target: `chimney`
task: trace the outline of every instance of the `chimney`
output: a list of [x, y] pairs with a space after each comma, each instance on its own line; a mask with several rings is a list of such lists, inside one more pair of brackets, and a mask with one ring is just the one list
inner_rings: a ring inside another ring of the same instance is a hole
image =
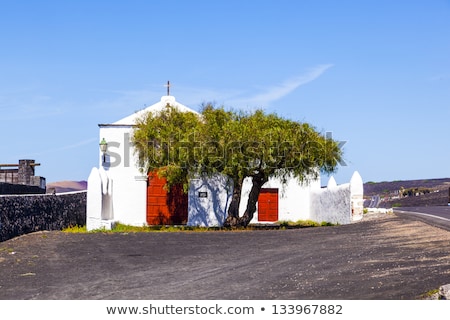
[[27, 185], [31, 185], [31, 177], [34, 176], [35, 172], [34, 166], [35, 162], [35, 160], [19, 160], [18, 177], [18, 184]]

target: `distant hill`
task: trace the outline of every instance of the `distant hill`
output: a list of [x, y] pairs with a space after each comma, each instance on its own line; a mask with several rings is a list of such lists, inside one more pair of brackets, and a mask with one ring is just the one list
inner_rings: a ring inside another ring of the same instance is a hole
[[87, 181], [58, 181], [60, 182], [55, 182], [47, 183], [47, 193], [53, 193], [54, 190], [57, 193], [71, 192], [76, 191], [82, 191], [87, 190]]
[[364, 184], [364, 194], [367, 204], [372, 196], [379, 196], [381, 200], [379, 207], [383, 207], [387, 208], [396, 207], [428, 206], [435, 205], [447, 205], [449, 200], [450, 178], [444, 178], [440, 179], [405, 180], [398, 181], [384, 182], [368, 182]]

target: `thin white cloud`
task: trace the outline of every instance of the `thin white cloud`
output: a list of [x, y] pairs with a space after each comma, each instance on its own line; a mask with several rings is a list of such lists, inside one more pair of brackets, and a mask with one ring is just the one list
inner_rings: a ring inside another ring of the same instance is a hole
[[22, 91], [0, 96], [0, 109], [3, 121], [12, 121], [28, 119], [38, 119], [56, 116], [63, 114], [63, 110], [60, 104], [49, 96], [36, 94], [25, 91]]
[[317, 66], [311, 69], [306, 73], [292, 78], [285, 81], [279, 85], [277, 85], [267, 88], [265, 92], [257, 95], [248, 99], [252, 104], [256, 104], [265, 106], [270, 104], [272, 102], [280, 99], [294, 91], [298, 88], [316, 79], [322, 75], [326, 71], [334, 65], [331, 64]]
[[39, 157], [45, 155], [68, 150], [73, 149], [79, 148], [89, 144], [96, 142], [100, 141], [99, 140], [98, 138], [91, 138], [81, 141], [75, 142], [69, 145], [50, 149], [42, 150], [41, 150], [37, 152], [30, 153], [17, 156], [14, 158], [23, 159], [33, 157]]
[[90, 144], [96, 141], [98, 141], [98, 138], [92, 138], [88, 139], [74, 143], [70, 145], [61, 147], [62, 148], [57, 149], [57, 151], [59, 151], [71, 149], [77, 148], [85, 145]]

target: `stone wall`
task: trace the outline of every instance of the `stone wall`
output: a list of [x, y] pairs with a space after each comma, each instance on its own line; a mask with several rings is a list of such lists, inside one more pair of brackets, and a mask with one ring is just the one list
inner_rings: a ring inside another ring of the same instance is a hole
[[[41, 186], [33, 185], [28, 185], [16, 184], [6, 183], [0, 182], [0, 195], [7, 195], [38, 194], [45, 194], [46, 192], [46, 188], [41, 188]], [[32, 177], [35, 178], [39, 178], [37, 177]]]
[[66, 227], [78, 225], [85, 225], [86, 221], [86, 191], [53, 195], [40, 195], [0, 196], [0, 241], [4, 241], [21, 235], [37, 231], [48, 230], [61, 230]]
[[0, 183], [7, 183], [14, 184], [18, 184], [18, 170], [16, 169], [1, 169], [0, 167]]

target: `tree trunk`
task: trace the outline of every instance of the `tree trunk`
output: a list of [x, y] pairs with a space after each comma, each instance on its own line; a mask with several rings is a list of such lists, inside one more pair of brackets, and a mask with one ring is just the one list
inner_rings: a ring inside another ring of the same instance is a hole
[[249, 224], [253, 217], [256, 210], [256, 206], [262, 185], [269, 180], [268, 179], [263, 172], [259, 172], [252, 176], [252, 188], [250, 192], [248, 200], [246, 209], [242, 217], [239, 216], [239, 208], [241, 197], [242, 183], [235, 184], [233, 191], [233, 196], [228, 211], [228, 215], [224, 224], [224, 227], [245, 227]]
[[256, 207], [261, 189], [264, 183], [268, 182], [268, 179], [263, 172], [259, 172], [252, 176], [252, 188], [250, 192], [248, 200], [246, 209], [243, 215], [239, 220], [239, 226], [247, 227], [251, 220], [252, 220], [257, 208]]
[[239, 209], [241, 197], [242, 186], [242, 182], [234, 182], [232, 199], [229, 207], [227, 217], [224, 223], [224, 227], [231, 227], [236, 226], [239, 219]]

